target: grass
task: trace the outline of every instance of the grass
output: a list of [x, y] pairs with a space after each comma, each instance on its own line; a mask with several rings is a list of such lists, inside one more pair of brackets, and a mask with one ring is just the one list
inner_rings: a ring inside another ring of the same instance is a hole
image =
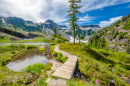
[[10, 36], [6, 37], [0, 37], [0, 43], [8, 43], [13, 41], [9, 40]]
[[6, 64], [13, 58], [17, 55], [26, 50], [28, 46], [29, 45], [18, 44], [20, 45], [13, 44], [11, 45], [6, 45], [0, 46], [0, 85], [12, 85], [10, 86], [14, 85], [12, 86], [18, 85], [22, 85], [20, 84], [24, 85], [31, 82], [36, 79], [38, 75], [36, 74], [35, 73], [32, 77], [31, 73], [27, 73], [17, 72], [9, 70], [6, 66], [3, 66]]
[[18, 43], [31, 42], [49, 42], [49, 40], [44, 38], [45, 37], [38, 37], [33, 39], [25, 40], [13, 41], [9, 40], [10, 37], [8, 37], [0, 39], [0, 43]]
[[126, 53], [118, 52], [108, 52], [105, 50], [99, 49], [95, 49], [94, 47], [94, 51], [95, 50], [103, 55], [108, 58], [118, 63], [121, 63], [125, 64], [130, 63], [130, 54]]
[[24, 69], [20, 70], [23, 72], [36, 73], [41, 73], [41, 71], [44, 67], [45, 66], [41, 63], [37, 63], [37, 64], [30, 65]]
[[0, 65], [4, 65], [14, 57], [18, 54], [26, 49], [28, 47], [26, 45], [20, 44], [19, 45], [11, 44], [12, 45], [8, 45], [0, 46]]
[[89, 83], [84, 83], [79, 79], [75, 79], [71, 78], [73, 79], [67, 80], [67, 85], [70, 86], [101, 86], [97, 84], [92, 81], [88, 82]]
[[40, 86], [47, 86], [47, 83], [45, 82], [46, 80], [46, 78], [40, 77], [41, 78], [37, 81], [37, 85]]
[[52, 44], [56, 44], [63, 43], [67, 42], [68, 40], [59, 35], [53, 35], [53, 37], [51, 37], [50, 41]]
[[13, 42], [21, 43], [26, 42], [48, 42], [50, 40], [43, 38], [45, 37], [36, 37], [38, 38], [28, 40], [24, 40], [14, 41]]
[[[79, 60], [79, 66], [78, 68], [82, 74], [83, 74], [91, 80], [93, 80], [93, 76], [95, 73], [95, 77], [99, 79], [99, 82], [105, 84], [110, 85], [112, 79], [113, 80], [115, 81], [115, 85], [117, 86], [128, 85], [126, 82], [119, 77], [117, 76], [119, 75], [123, 76], [130, 77], [130, 70], [127, 69], [130, 67], [130, 66], [125, 64], [122, 64], [112, 59], [112, 58], [117, 59], [118, 59], [118, 61], [121, 61], [121, 58], [125, 58], [127, 61], [123, 63], [128, 63], [129, 59], [129, 57], [127, 58], [121, 56], [125, 56], [123, 54], [123, 52], [120, 56], [120, 59], [117, 58], [119, 57], [113, 57], [115, 56], [113, 55], [118, 56], [119, 54], [115, 52], [113, 52], [114, 54], [110, 53], [112, 52], [106, 53], [109, 51], [105, 52], [101, 53], [102, 52], [96, 51], [88, 47], [84, 46], [64, 43], [62, 44], [60, 44], [59, 47], [62, 51], [63, 50], [69, 52], [78, 56]], [[113, 67], [113, 69], [111, 72], [111, 67]], [[129, 54], [126, 54], [126, 56], [129, 56]], [[94, 80], [93, 82], [95, 82]]]
[[58, 61], [62, 62], [66, 62], [67, 61], [67, 57], [64, 57], [61, 52], [59, 52], [56, 58]]
[[129, 32], [120, 32], [118, 36], [119, 39], [123, 37], [124, 39], [124, 36]]
[[40, 48], [39, 51], [45, 51], [45, 48]]
[[35, 63], [37, 64], [30, 65], [27, 67], [21, 70], [23, 72], [36, 73], [41, 73], [41, 71], [43, 68], [46, 72], [46, 70], [50, 70], [52, 65], [52, 63], [48, 63], [45, 65], [41, 63]]
[[66, 62], [68, 58], [63, 56], [61, 52], [58, 53], [54, 51], [55, 45], [51, 45], [50, 50], [51, 48], [51, 54], [55, 57], [56, 57], [57, 60], [64, 63], [65, 62]]
[[27, 49], [31, 49], [38, 48], [34, 45], [31, 45], [27, 46]]
[[49, 63], [46, 64], [44, 68], [44, 70], [50, 70], [53, 65], [50, 61]]

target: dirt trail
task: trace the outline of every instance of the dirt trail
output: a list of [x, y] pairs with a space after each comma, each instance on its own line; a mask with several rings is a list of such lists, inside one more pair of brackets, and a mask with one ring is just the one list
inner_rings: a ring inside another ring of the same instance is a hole
[[76, 65], [78, 57], [77, 59], [77, 56], [71, 54], [67, 52], [63, 51], [59, 49], [59, 45], [57, 45], [56, 47], [55, 45], [54, 51], [59, 52], [61, 52], [63, 56], [67, 56], [68, 58], [68, 60], [63, 64], [56, 69], [54, 68], [57, 66], [53, 67], [52, 68], [56, 70], [52, 75], [52, 76], [56, 76], [60, 78], [57, 79], [54, 79], [50, 78], [45, 82], [47, 82], [49, 86], [66, 86], [66, 79], [70, 79], [72, 77], [75, 70]]

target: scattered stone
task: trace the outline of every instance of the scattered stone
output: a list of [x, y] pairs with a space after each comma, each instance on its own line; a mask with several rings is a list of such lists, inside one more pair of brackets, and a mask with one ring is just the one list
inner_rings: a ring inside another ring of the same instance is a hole
[[116, 46], [114, 45], [109, 45], [109, 47], [107, 48], [112, 49], [116, 48]]
[[42, 55], [46, 55], [45, 51]]
[[53, 79], [49, 78], [46, 82], [48, 85], [49, 86], [66, 86], [66, 80], [62, 79]]

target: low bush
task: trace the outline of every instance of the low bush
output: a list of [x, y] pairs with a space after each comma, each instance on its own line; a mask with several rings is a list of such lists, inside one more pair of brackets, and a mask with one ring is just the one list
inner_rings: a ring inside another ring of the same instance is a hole
[[29, 49], [37, 48], [37, 47], [33, 45], [30, 45], [26, 48]]
[[41, 73], [41, 71], [44, 67], [44, 64], [40, 63], [35, 64], [31, 65], [30, 65], [27, 67], [21, 70], [21, 71], [25, 72], [34, 73]]
[[42, 77], [39, 77], [41, 78], [37, 81], [37, 85], [40, 86], [47, 86], [46, 79]]
[[59, 53], [58, 54], [56, 58], [58, 61], [65, 62], [67, 61], [67, 57], [64, 57], [61, 52]]
[[45, 51], [45, 48], [40, 48], [39, 51]]
[[48, 63], [44, 66], [44, 70], [50, 70], [53, 65], [50, 61], [49, 63]]
[[118, 36], [119, 39], [123, 37], [124, 39], [124, 36], [129, 32], [120, 32]]
[[85, 83], [84, 84], [81, 80], [77, 79], [69, 79], [71, 80], [67, 80], [67, 85], [70, 86], [100, 86], [100, 84], [97, 84], [92, 81]]

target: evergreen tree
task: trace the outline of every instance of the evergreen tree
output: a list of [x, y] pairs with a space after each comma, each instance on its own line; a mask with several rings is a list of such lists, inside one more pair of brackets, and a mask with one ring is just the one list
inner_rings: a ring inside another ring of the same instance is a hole
[[79, 45], [80, 43], [80, 30], [79, 32]]
[[54, 27], [54, 32], [55, 36], [57, 34], [57, 30], [55, 25]]
[[117, 27], [119, 26], [118, 21], [115, 22], [115, 23], [116, 28]]
[[40, 28], [40, 32], [42, 33], [42, 28]]
[[72, 30], [73, 30], [74, 40], [74, 45], [75, 43], [75, 29], [79, 28], [78, 27], [77, 23], [76, 23], [79, 18], [76, 17], [76, 14], [81, 14], [78, 9], [79, 9], [83, 6], [79, 6], [76, 4], [81, 2], [81, 0], [69, 0], [70, 6], [69, 5], [70, 9], [70, 10], [66, 12], [70, 13], [67, 15], [70, 17], [69, 24], [70, 25]]
[[13, 26], [13, 27], [16, 31], [16, 26], [14, 25]]
[[126, 50], [126, 52], [130, 54], [130, 39], [128, 39]]

